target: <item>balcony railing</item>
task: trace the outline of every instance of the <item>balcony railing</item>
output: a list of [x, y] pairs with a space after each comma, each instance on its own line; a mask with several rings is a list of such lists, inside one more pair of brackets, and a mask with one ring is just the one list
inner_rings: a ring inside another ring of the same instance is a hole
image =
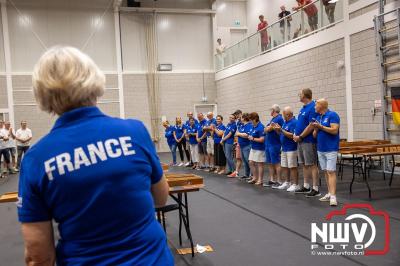
[[323, 29], [330, 27], [339, 22], [343, 21], [343, 0], [333, 0], [327, 1], [321, 0], [317, 0], [295, 11], [289, 15], [269, 25], [265, 28], [226, 48], [222, 52], [215, 54], [215, 69], [218, 71], [254, 57], [268, 52], [288, 44]]

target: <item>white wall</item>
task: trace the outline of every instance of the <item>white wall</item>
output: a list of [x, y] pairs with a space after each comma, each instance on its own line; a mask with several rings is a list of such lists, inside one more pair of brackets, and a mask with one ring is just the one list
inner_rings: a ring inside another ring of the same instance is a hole
[[95, 2], [92, 7], [80, 7], [75, 0], [71, 1], [66, 1], [56, 0], [54, 1], [39, 1], [25, 3], [25, 1], [16, 1], [16, 5], [20, 13], [9, 3], [7, 8], [8, 12], [12, 66], [13, 72], [31, 72], [35, 63], [38, 59], [45, 49], [31, 31], [35, 31], [46, 47], [50, 47], [56, 45], [70, 45], [82, 49], [84, 45], [94, 30], [97, 30], [84, 51], [90, 55], [96, 62], [103, 71], [116, 71], [116, 58], [114, 32], [114, 22], [112, 9], [101, 19], [105, 7], [97, 6]]
[[160, 63], [172, 63], [174, 70], [208, 70], [213, 68], [212, 49], [212, 21], [210, 15], [175, 14], [159, 14], [158, 17], [157, 27], [158, 39], [158, 55]]
[[[216, 8], [217, 12], [216, 17], [216, 34], [214, 42], [216, 47], [216, 39], [221, 38], [223, 43], [228, 46], [246, 37], [247, 33], [247, 22], [246, 1], [242, 0], [231, 1], [221, 0], [216, 1]], [[235, 21], [239, 21], [241, 25], [235, 25]], [[241, 30], [234, 29], [239, 27]]]

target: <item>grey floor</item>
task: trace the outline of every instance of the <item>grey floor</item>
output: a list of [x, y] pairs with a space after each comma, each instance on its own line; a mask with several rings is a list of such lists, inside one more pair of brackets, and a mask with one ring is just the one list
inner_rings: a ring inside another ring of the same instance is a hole
[[[326, 203], [322, 203], [315, 199], [308, 199], [303, 196], [254, 186], [241, 181], [199, 171], [195, 171], [179, 167], [173, 167], [169, 172], [193, 172], [204, 177], [206, 186], [203, 190], [189, 194], [191, 228], [195, 244], [210, 245], [214, 248], [214, 252], [198, 254], [193, 258], [189, 255], [176, 255], [174, 249], [179, 248], [178, 235], [178, 218], [175, 212], [167, 214], [167, 228], [169, 244], [174, 253], [176, 265], [222, 265], [237, 266], [264, 265], [336, 265], [400, 265], [400, 177], [395, 176], [392, 187], [388, 188], [387, 181], [383, 181], [381, 174], [372, 173], [371, 184], [373, 191], [373, 200], [369, 202], [364, 183], [355, 183], [352, 196], [348, 192], [350, 178], [349, 169], [346, 169], [344, 180], [338, 181], [338, 198], [341, 204], [346, 203], [371, 203], [375, 209], [385, 210], [390, 214], [391, 231], [390, 252], [383, 256], [311, 256], [310, 251], [310, 222], [318, 221], [332, 210]], [[16, 216], [16, 208], [14, 204], [0, 204], [0, 266], [23, 265], [23, 245]], [[0, 194], [17, 189], [18, 176], [13, 176], [0, 182]], [[166, 163], [169, 159], [168, 154], [160, 154], [160, 159]], [[378, 234], [383, 232], [383, 226], [378, 226], [377, 230]], [[188, 241], [184, 240], [183, 247], [189, 247]]]

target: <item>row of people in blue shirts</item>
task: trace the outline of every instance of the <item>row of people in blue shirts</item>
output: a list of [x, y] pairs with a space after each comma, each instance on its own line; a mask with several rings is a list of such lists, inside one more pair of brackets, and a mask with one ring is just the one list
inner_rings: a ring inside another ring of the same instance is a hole
[[[174, 155], [174, 148], [180, 138], [188, 140], [190, 153], [194, 168], [201, 169], [205, 168], [220, 174], [224, 173], [231, 177], [238, 177], [242, 164], [244, 168], [244, 175], [240, 177], [253, 184], [276, 188], [290, 192], [303, 193], [308, 197], [315, 197], [320, 196], [319, 188], [318, 165], [325, 171], [327, 180], [334, 179], [336, 184], [335, 171], [340, 139], [339, 132], [340, 119], [337, 113], [328, 109], [328, 103], [324, 98], [317, 101], [312, 100], [312, 91], [304, 88], [299, 94], [300, 100], [303, 104], [297, 117], [294, 117], [292, 109], [287, 106], [283, 111], [283, 117], [279, 105], [272, 105], [271, 110], [271, 120], [264, 125], [260, 121], [257, 113], [244, 114], [239, 110], [231, 115], [227, 124], [223, 125], [223, 118], [219, 114], [215, 120], [210, 112], [206, 120], [202, 114], [198, 114], [199, 120], [194, 119], [190, 112], [189, 119], [184, 125], [173, 126], [165, 123], [165, 136], [173, 154], [173, 164], [176, 164], [176, 155]], [[331, 205], [336, 206], [336, 185], [334, 185], [322, 199], [322, 201], [332, 201]], [[298, 164], [303, 165], [304, 177], [304, 184], [300, 187], [297, 170]], [[268, 164], [270, 178], [267, 182], [263, 183], [264, 163]], [[205, 149], [208, 145], [212, 141], [215, 149]], [[213, 156], [214, 162], [203, 160], [208, 156]]]

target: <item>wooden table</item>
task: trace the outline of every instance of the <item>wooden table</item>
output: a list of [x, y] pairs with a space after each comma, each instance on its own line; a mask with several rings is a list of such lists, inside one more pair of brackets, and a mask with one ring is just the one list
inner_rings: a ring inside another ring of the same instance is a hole
[[187, 193], [192, 192], [198, 191], [204, 187], [203, 178], [199, 176], [191, 174], [166, 173], [165, 176], [170, 187], [170, 195], [173, 200], [178, 204], [179, 214], [179, 237], [180, 245], [182, 245], [182, 239], [181, 235], [182, 227], [182, 223], [185, 228], [186, 233], [191, 245], [192, 257], [194, 257], [194, 245], [193, 241], [190, 227], [189, 210], [189, 205]]
[[[391, 175], [389, 183], [389, 186], [391, 186], [393, 178], [395, 166], [394, 159], [394, 155], [400, 155], [400, 144], [395, 144], [383, 143], [379, 144], [373, 143], [373, 144], [341, 148], [339, 152], [343, 155], [353, 155], [353, 173], [352, 180], [350, 184], [350, 193], [352, 193], [352, 186], [354, 182], [355, 178], [355, 170], [356, 164], [356, 160], [355, 156], [360, 156], [361, 158], [360, 162], [362, 171], [361, 172], [364, 181], [368, 189], [368, 193], [370, 200], [372, 196], [371, 193], [371, 189], [368, 180], [369, 177], [367, 167], [368, 158], [379, 156], [380, 157], [391, 156], [393, 162], [391, 171]], [[384, 179], [385, 179], [385, 172], [384, 167], [382, 170]]]

